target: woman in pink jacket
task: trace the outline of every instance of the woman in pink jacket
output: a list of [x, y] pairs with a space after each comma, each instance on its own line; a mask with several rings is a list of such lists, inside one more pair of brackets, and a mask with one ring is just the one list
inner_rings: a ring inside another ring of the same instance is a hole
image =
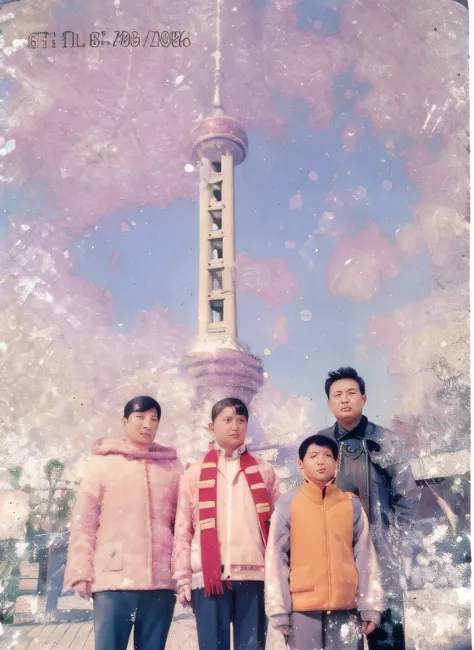
[[248, 453], [245, 443], [249, 411], [241, 399], [227, 398], [214, 405], [210, 427], [215, 439], [212, 448], [202, 460], [192, 465], [182, 477], [176, 522], [174, 556], [174, 577], [177, 582], [179, 601], [185, 605], [192, 604], [196, 618], [200, 650], [230, 650], [230, 627], [233, 622], [234, 650], [263, 650], [265, 645], [266, 625], [264, 606], [264, 563], [265, 549], [273, 506], [280, 494], [275, 471], [270, 464]]
[[175, 595], [171, 569], [174, 524], [181, 467], [174, 449], [154, 443], [161, 414], [160, 405], [152, 397], [135, 397], [126, 404], [122, 421], [125, 434], [124, 440], [101, 438], [94, 444], [88, 468], [80, 487], [72, 514], [71, 533], [65, 577], [65, 585], [72, 588], [84, 598], [93, 598], [94, 614], [95, 650], [126, 650], [133, 623], [135, 650], [164, 650], [175, 607]]

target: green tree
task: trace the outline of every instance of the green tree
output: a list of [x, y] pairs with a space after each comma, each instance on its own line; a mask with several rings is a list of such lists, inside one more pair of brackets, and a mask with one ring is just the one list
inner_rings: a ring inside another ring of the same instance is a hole
[[8, 473], [10, 477], [10, 481], [12, 489], [16, 490], [20, 489], [20, 480], [23, 469], [24, 468], [22, 468], [18, 466], [13, 466], [8, 469]]

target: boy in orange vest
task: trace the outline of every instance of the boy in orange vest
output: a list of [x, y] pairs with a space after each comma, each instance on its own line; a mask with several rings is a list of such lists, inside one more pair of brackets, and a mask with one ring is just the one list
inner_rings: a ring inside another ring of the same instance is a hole
[[323, 435], [313, 435], [300, 445], [298, 466], [304, 480], [301, 486], [285, 494], [278, 500], [272, 517], [266, 556], [265, 583], [265, 607], [270, 623], [286, 636], [290, 650], [363, 650], [363, 636], [372, 633], [380, 621], [380, 613], [384, 607], [378, 565], [366, 515], [358, 498], [335, 487], [332, 483], [336, 473], [338, 450], [337, 443]]

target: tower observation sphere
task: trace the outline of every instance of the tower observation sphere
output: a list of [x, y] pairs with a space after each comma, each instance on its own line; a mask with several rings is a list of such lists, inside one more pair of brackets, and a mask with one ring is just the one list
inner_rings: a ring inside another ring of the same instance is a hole
[[204, 157], [212, 162], [221, 160], [221, 156], [228, 153], [232, 154], [233, 164], [237, 165], [245, 160], [248, 149], [248, 138], [245, 130], [238, 120], [225, 114], [214, 114], [202, 120], [192, 132], [193, 142], [193, 155], [198, 161]]

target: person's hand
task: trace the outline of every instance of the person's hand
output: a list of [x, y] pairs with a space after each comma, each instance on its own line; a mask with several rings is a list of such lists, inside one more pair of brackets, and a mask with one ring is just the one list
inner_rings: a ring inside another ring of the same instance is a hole
[[277, 631], [281, 633], [284, 637], [288, 637], [290, 633], [290, 625], [289, 616], [286, 614], [278, 614], [270, 617], [269, 621], [273, 628]]
[[276, 628], [283, 636], [287, 638], [289, 636], [290, 632], [290, 626], [288, 625], [284, 625], [277, 628]]
[[177, 599], [180, 604], [185, 607], [192, 607], [191, 593], [191, 589], [190, 585], [183, 585], [179, 590], [177, 594]]
[[362, 630], [363, 634], [368, 635], [369, 635], [376, 629], [376, 625], [374, 622], [370, 621], [363, 621], [362, 624]]
[[92, 584], [88, 581], [80, 581], [75, 584], [73, 588], [80, 597], [90, 601], [91, 595], [91, 590]]

